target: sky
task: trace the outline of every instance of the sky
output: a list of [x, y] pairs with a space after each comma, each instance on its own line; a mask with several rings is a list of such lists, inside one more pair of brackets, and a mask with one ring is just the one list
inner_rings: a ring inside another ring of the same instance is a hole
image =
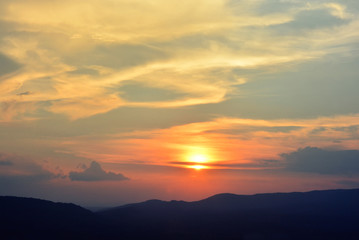
[[317, 0], [311, 1], [293, 0], [77, 0], [0, 0], [0, 195], [9, 195], [41, 198], [56, 201], [71, 202], [85, 206], [113, 206], [152, 199], [194, 201], [219, 193], [251, 194], [269, 192], [286, 192], [359, 187], [359, 2], [355, 0]]

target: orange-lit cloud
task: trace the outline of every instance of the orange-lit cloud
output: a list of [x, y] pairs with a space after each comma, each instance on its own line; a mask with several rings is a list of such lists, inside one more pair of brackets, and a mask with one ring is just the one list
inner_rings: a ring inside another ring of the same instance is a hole
[[280, 159], [279, 154], [286, 152], [290, 152], [302, 147], [311, 146], [339, 149], [355, 149], [359, 148], [357, 139], [359, 134], [358, 130], [348, 130], [357, 124], [359, 120], [359, 115], [347, 115], [349, 116], [326, 117], [311, 119], [256, 120], [250, 119], [221, 118], [208, 122], [202, 122], [183, 125], [161, 130], [154, 130], [143, 132], [136, 132], [132, 134], [116, 134], [105, 138], [88, 137], [72, 139], [63, 142], [62, 147], [69, 150], [71, 154], [92, 159], [100, 159], [106, 162], [126, 164], [135, 163], [142, 164], [187, 167], [200, 165], [204, 168], [212, 168], [257, 169], [279, 167], [267, 165], [261, 160]]

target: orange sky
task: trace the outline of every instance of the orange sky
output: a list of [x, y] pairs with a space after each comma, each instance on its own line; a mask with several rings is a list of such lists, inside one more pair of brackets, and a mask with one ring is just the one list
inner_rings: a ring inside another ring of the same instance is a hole
[[162, 0], [151, 1], [135, 0], [63, 0], [45, 1], [5, 0], [0, 2], [0, 195], [16, 195], [77, 202], [86, 205], [105, 205], [145, 200], [150, 198], [194, 200], [220, 192], [247, 193], [359, 187], [359, 108], [358, 81], [359, 5], [357, 1], [233, 0], [184, 0], [177, 2]]

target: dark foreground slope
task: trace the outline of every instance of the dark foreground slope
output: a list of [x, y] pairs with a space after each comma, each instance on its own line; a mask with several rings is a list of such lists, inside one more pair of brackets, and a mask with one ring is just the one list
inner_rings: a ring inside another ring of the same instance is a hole
[[95, 213], [86, 210], [72, 204], [63, 204], [33, 199], [0, 197], [0, 204], [1, 232], [7, 234], [5, 239], [67, 239], [228, 239], [261, 240], [261, 239], [359, 239], [359, 189], [354, 190], [339, 190], [317, 191], [302, 193], [286, 193], [247, 195], [221, 194], [196, 202], [170, 201], [151, 200], [146, 202], [122, 206]]
[[90, 211], [73, 204], [65, 203], [56, 203], [48, 201], [30, 198], [10, 197], [0, 197], [0, 239], [65, 239], [71, 236], [71, 239], [86, 239], [90, 236], [93, 236], [97, 233], [90, 230], [98, 224], [98, 217]]

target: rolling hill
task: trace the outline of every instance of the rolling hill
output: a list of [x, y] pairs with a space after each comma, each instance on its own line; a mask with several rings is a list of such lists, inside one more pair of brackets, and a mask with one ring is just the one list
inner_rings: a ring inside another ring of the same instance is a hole
[[303, 193], [278, 193], [249, 195], [219, 194], [196, 202], [150, 200], [145, 202], [125, 205], [97, 212], [93, 212], [72, 204], [56, 203], [38, 199], [11, 197], [0, 197], [0, 229], [6, 239], [170, 239], [241, 239], [246, 240], [281, 239], [359, 239], [359, 189], [351, 190], [337, 190], [315, 191]]

